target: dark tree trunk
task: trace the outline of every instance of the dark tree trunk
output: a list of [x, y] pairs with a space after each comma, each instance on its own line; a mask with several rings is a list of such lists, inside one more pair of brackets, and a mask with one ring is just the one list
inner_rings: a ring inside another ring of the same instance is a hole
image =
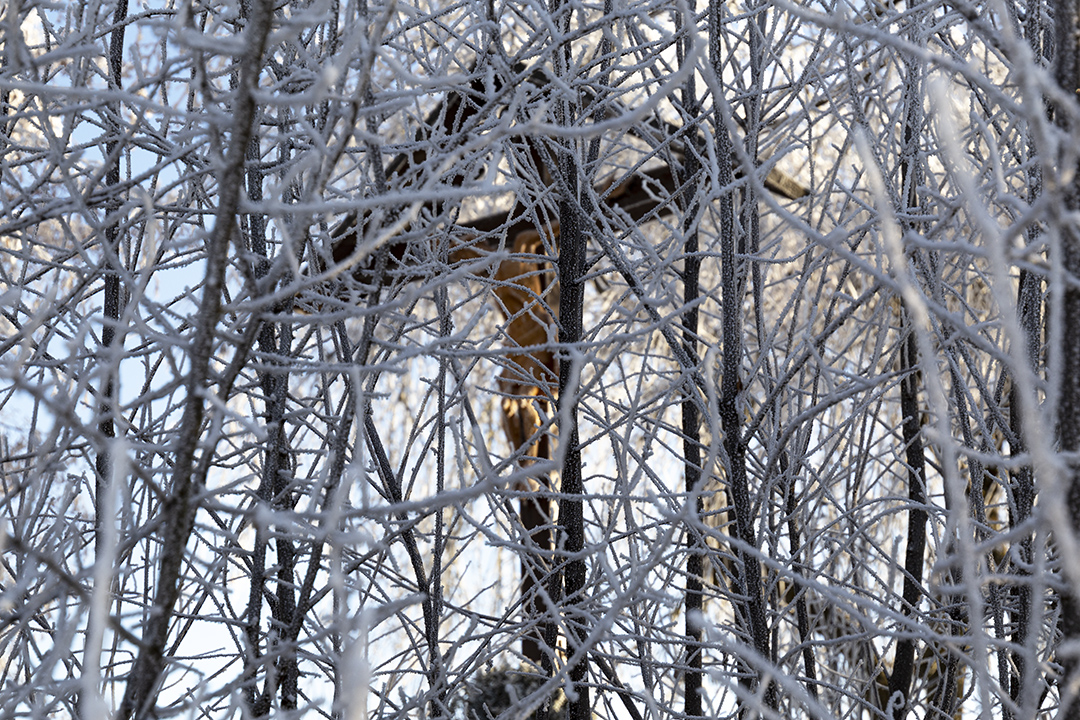
[[[229, 251], [236, 228], [236, 217], [239, 209], [245, 156], [253, 132], [256, 107], [254, 94], [272, 24], [273, 10], [269, 3], [258, 3], [246, 33], [246, 52], [242, 60], [241, 83], [236, 104], [234, 132], [219, 182], [222, 192], [215, 226], [207, 242], [206, 274], [199, 306], [198, 323], [190, 348], [190, 370], [186, 379], [187, 393], [167, 496], [158, 512], [162, 519], [161, 544], [153, 601], [142, 637], [142, 644], [127, 681], [118, 717], [122, 720], [152, 717], [156, 689], [166, 662], [165, 651], [176, 602], [180, 595], [181, 571], [188, 541], [193, 530], [198, 507], [198, 496], [204, 484], [209, 463], [196, 461], [205, 410], [205, 394], [210, 378], [215, 332], [221, 312], [223, 290]], [[242, 362], [250, 347], [237, 347], [237, 360]], [[213, 448], [203, 448], [207, 458], [213, 455]]]
[[[722, 191], [719, 201], [719, 231], [721, 274], [722, 354], [721, 364], [722, 372], [718, 401], [718, 413], [724, 436], [723, 444], [730, 496], [734, 514], [735, 555], [738, 560], [738, 580], [745, 634], [758, 659], [747, 664], [740, 680], [745, 698], [740, 707], [740, 717], [749, 717], [760, 710], [752, 699], [765, 675], [760, 663], [771, 658], [771, 643], [761, 579], [761, 569], [746, 463], [747, 446], [740, 408], [743, 393], [742, 370], [743, 348], [742, 306], [747, 274], [747, 263], [739, 256], [746, 251], [745, 231], [736, 227], [732, 164], [729, 160], [734, 154], [728, 115], [730, 108], [724, 99], [716, 98], [714, 119], [719, 172], [717, 178]], [[709, 17], [710, 58], [716, 78], [724, 77], [722, 42], [722, 19], [727, 11], [719, 0], [711, 0]], [[763, 693], [766, 707], [777, 708], [776, 684], [770, 683]]]
[[[97, 547], [101, 547], [104, 501], [112, 473], [111, 441], [117, 436], [113, 416], [116, 410], [116, 365], [113, 361], [112, 353], [116, 341], [121, 309], [120, 266], [120, 240], [123, 198], [120, 190], [122, 146], [120, 140], [123, 134], [120, 101], [108, 103], [105, 113], [105, 124], [111, 136], [106, 145], [106, 215], [104, 253], [105, 270], [104, 277], [103, 320], [101, 342], [103, 377], [100, 393], [98, 429], [101, 443], [95, 463], [96, 477], [95, 532]], [[118, 98], [122, 87], [123, 71], [123, 58], [128, 0], [117, 0], [113, 18], [114, 28], [111, 33], [108, 62], [110, 88]]]
[[[915, 616], [923, 591], [922, 583], [926, 537], [926, 464], [922, 438], [922, 410], [919, 403], [919, 358], [917, 336], [918, 329], [906, 304], [901, 302], [902, 347], [900, 352], [902, 433], [907, 467], [909, 503], [901, 613], [909, 618]], [[919, 141], [922, 135], [922, 65], [916, 61], [906, 63], [904, 86], [904, 118], [901, 153], [902, 206], [905, 218], [901, 225], [906, 229], [915, 229], [909, 218], [917, 214], [920, 202], [919, 193], [921, 182]], [[889, 701], [893, 706], [893, 720], [902, 720], [912, 705], [910, 696], [914, 665], [916, 641], [913, 637], [904, 637], [898, 640], [892, 673], [889, 679]], [[907, 272], [907, 266], [895, 269], [897, 273]], [[900, 700], [892, 699], [899, 693]]]
[[[689, 718], [702, 716], [702, 642], [703, 578], [705, 545], [699, 526], [703, 508], [701, 481], [702, 471], [701, 419], [692, 382], [687, 378], [686, 396], [681, 405], [683, 441], [683, 462], [687, 502], [692, 504], [686, 535], [687, 547], [685, 605], [686, 667], [684, 678], [684, 713]], [[701, 265], [697, 220], [700, 207], [697, 189], [700, 183], [702, 149], [699, 134], [694, 132], [687, 140], [687, 148], [678, 181], [688, 189], [678, 197], [684, 214], [683, 299], [686, 309], [683, 314], [684, 347], [688, 357], [697, 357], [699, 313], [697, 306]], [[683, 125], [699, 120], [702, 113], [697, 97], [694, 79], [691, 74], [683, 88]], [[685, 52], [685, 45], [680, 45], [680, 52]]]
[[[1058, 407], [1058, 424], [1060, 448], [1063, 452], [1074, 453], [1080, 450], [1080, 288], [1076, 285], [1080, 274], [1080, 239], [1074, 221], [1064, 218], [1080, 209], [1080, 178], [1073, 167], [1072, 179], [1063, 192], [1064, 206], [1059, 227], [1061, 234], [1062, 260], [1066, 284], [1062, 291], [1063, 316], [1061, 326], [1061, 371], [1059, 375], [1061, 394]], [[1064, 94], [1075, 101], [1080, 84], [1080, 0], [1056, 0], [1054, 4], [1055, 33], [1055, 78]], [[1073, 653], [1060, 658], [1065, 672], [1061, 686], [1063, 709], [1060, 717], [1070, 720], [1080, 720], [1080, 703], [1073, 688], [1080, 677], [1080, 659]], [[1080, 640], [1080, 598], [1072, 578], [1066, 577], [1066, 589], [1063, 593], [1061, 627], [1062, 643], [1074, 643]], [[1080, 466], [1074, 458], [1069, 465], [1067, 507], [1075, 531], [1080, 534]], [[1075, 134], [1075, 107], [1058, 108], [1056, 115], [1058, 122], [1065, 130]]]

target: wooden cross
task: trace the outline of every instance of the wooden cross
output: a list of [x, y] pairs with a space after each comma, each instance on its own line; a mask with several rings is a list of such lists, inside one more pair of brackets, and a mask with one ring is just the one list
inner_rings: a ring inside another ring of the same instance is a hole
[[[449, 253], [450, 264], [484, 257], [504, 249], [502, 238], [512, 253], [495, 268], [492, 278], [499, 311], [508, 322], [506, 329], [511, 344], [507, 349], [508, 365], [500, 377], [503, 428], [510, 446], [518, 452], [524, 467], [537, 460], [553, 460], [554, 446], [543, 418], [551, 416], [551, 404], [558, 377], [555, 353], [548, 341], [557, 322], [558, 291], [548, 249], [555, 247], [559, 232], [558, 224], [538, 225], [534, 211], [517, 200], [511, 210], [455, 224], [457, 238]], [[547, 576], [552, 548], [551, 480], [546, 474], [538, 474], [514, 489], [520, 491], [519, 520], [529, 547], [520, 557], [522, 603], [527, 617], [538, 618], [548, 612], [535, 589]], [[476, 78], [463, 90], [451, 90], [428, 116], [415, 149], [397, 155], [384, 171], [388, 184], [429, 159], [429, 142], [455, 137], [480, 114], [498, 112], [503, 108], [490, 104], [483, 77]], [[679, 189], [675, 169], [667, 164], [647, 169], [593, 189], [609, 208], [616, 208], [636, 224], [675, 213], [674, 198]], [[383, 284], [391, 273], [408, 275], [408, 242], [392, 242], [386, 250], [390, 263], [385, 276], [376, 278], [370, 261], [355, 262], [367, 215], [353, 211], [333, 230], [331, 259], [334, 264], [353, 263], [352, 278], [366, 286]], [[782, 196], [794, 200], [810, 192], [790, 176], [773, 168], [764, 180], [765, 187]], [[547, 650], [539, 629], [524, 635], [521, 653], [530, 661], [541, 666]], [[548, 80], [543, 69], [529, 73], [520, 65], [515, 68], [515, 86], [527, 81], [541, 90]], [[650, 123], [648, 129], [653, 135], [679, 133], [679, 127]], [[541, 168], [541, 150], [528, 138], [528, 152]], [[451, 172], [447, 180], [449, 187], [462, 187], [464, 176]], [[426, 207], [437, 214], [441, 209], [435, 201]], [[498, 81], [493, 88], [496, 96], [505, 89]]]

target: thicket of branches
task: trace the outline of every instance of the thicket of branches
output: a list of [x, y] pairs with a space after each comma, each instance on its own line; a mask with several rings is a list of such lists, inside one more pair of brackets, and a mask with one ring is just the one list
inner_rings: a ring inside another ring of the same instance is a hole
[[1079, 718], [1080, 521], [1080, 174], [1080, 10], [1065, 0], [984, 0], [885, 4], [821, 0], [460, 2], [352, 0], [53, 4], [28, 0], [5, 5], [0, 74], [0, 543], [0, 715], [16, 717], [566, 717]]

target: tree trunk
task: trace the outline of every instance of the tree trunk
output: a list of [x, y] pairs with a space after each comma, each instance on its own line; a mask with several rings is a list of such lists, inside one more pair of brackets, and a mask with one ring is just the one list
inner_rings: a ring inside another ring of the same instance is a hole
[[[1074, 221], [1067, 215], [1080, 209], [1080, 168], [1072, 167], [1071, 180], [1063, 191], [1064, 206], [1059, 226], [1065, 286], [1062, 290], [1063, 320], [1061, 324], [1061, 347], [1060, 398], [1058, 406], [1058, 427], [1061, 451], [1068, 453], [1080, 452], [1080, 288], [1076, 285], [1080, 274], [1080, 235]], [[1055, 78], [1062, 91], [1075, 102], [1080, 85], [1080, 2], [1076, 0], [1056, 0], [1054, 4], [1055, 36]], [[1080, 701], [1077, 696], [1080, 685], [1080, 660], [1074, 650], [1060, 658], [1064, 673], [1061, 689], [1063, 708], [1061, 716], [1067, 720], [1080, 720]], [[1080, 593], [1070, 579], [1063, 593], [1061, 623], [1062, 643], [1080, 642]], [[1068, 487], [1067, 504], [1074, 531], [1080, 534], [1080, 464], [1073, 458], [1068, 465], [1067, 478]], [[1063, 107], [1056, 110], [1056, 120], [1069, 134], [1075, 136], [1075, 107]], [[1068, 177], [1070, 173], [1062, 168], [1062, 175]]]

